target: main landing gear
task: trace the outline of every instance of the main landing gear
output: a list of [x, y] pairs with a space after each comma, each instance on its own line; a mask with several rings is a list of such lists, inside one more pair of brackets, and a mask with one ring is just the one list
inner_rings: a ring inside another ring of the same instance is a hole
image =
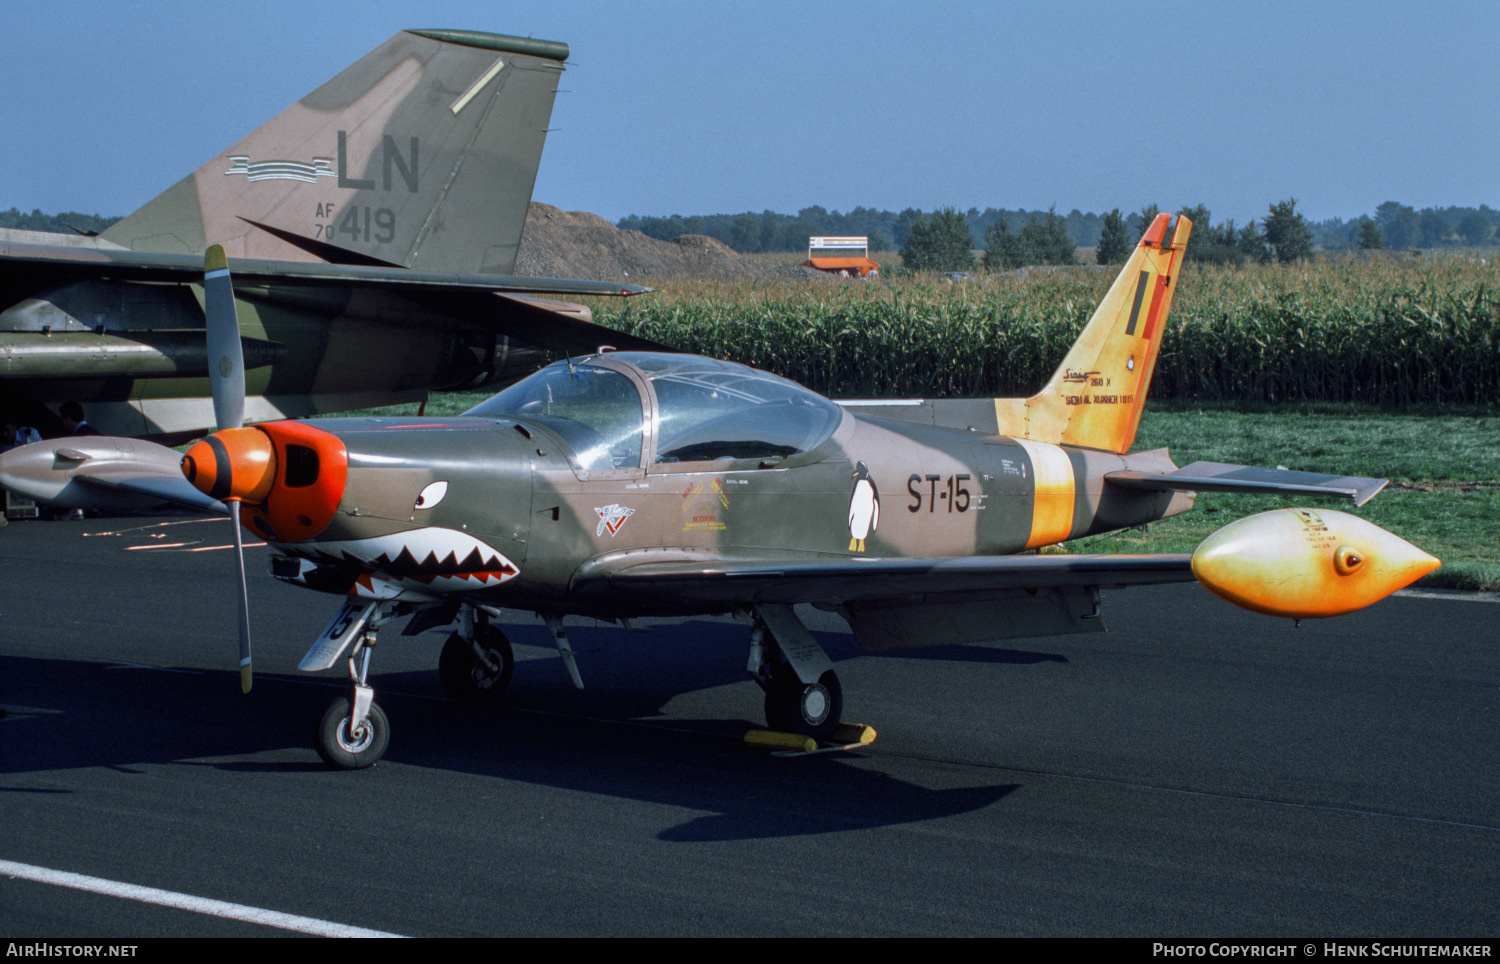
[[[769, 730], [802, 735], [826, 743], [841, 730], [843, 703], [841, 684], [827, 655], [788, 604], [762, 604], [755, 607], [748, 670], [765, 692], [765, 715]], [[388, 619], [412, 610], [402, 604], [350, 599], [299, 665], [305, 671], [329, 670], [346, 651], [351, 688], [328, 706], [317, 727], [316, 748], [323, 760], [336, 769], [368, 768], [381, 759], [389, 743], [390, 726], [386, 715], [376, 703], [367, 677], [379, 626]], [[459, 630], [448, 637], [439, 660], [439, 676], [446, 694], [458, 702], [484, 705], [500, 698], [514, 671], [514, 655], [507, 637], [473, 606], [464, 605]], [[575, 685], [582, 687], [560, 617], [547, 616], [547, 622]], [[442, 625], [453, 618], [453, 609], [416, 616], [407, 633]]]
[[503, 632], [484, 621], [482, 615], [475, 619], [472, 609], [465, 608], [465, 630], [451, 635], [444, 644], [439, 660], [439, 677], [445, 693], [456, 702], [471, 704], [488, 704], [497, 701], [507, 687], [514, 671], [514, 656], [510, 642]]
[[828, 657], [789, 605], [763, 604], [756, 607], [748, 670], [765, 691], [765, 716], [769, 730], [801, 734], [822, 742], [828, 740], [840, 725], [843, 706], [841, 685]]
[[802, 682], [788, 663], [783, 663], [773, 671], [765, 690], [765, 716], [769, 730], [802, 734], [820, 741], [829, 739], [840, 723], [842, 710], [841, 685], [834, 670], [827, 670], [812, 684]]

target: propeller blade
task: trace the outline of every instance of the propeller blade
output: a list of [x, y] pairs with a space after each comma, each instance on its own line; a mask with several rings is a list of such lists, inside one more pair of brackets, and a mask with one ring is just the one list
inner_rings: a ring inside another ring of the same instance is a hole
[[239, 645], [240, 671], [242, 692], [248, 694], [252, 687], [252, 668], [248, 600], [243, 541], [243, 531], [240, 524], [241, 518], [241, 502], [237, 500], [228, 502], [233, 529], [239, 580]]
[[242, 427], [245, 395], [245, 368], [232, 281], [223, 247], [217, 244], [209, 247], [205, 255], [204, 298], [210, 382], [217, 426], [219, 430]]

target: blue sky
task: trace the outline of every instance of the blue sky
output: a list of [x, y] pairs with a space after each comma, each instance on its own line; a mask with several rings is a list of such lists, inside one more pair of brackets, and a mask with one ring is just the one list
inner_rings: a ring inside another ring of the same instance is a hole
[[912, 3], [516, 2], [429, 0], [423, 3], [112, 3], [3, 1], [0, 24], [7, 39], [0, 116], [0, 207], [126, 214], [403, 27], [470, 28], [566, 41], [572, 48], [534, 198], [607, 217], [772, 210], [978, 206], [1104, 210], [1206, 203], [1216, 220], [1261, 218], [1269, 203], [1292, 196], [1309, 217], [1356, 216], [1391, 198], [1414, 206], [1500, 204], [1500, 128], [1494, 113], [1500, 98], [1500, 3]]

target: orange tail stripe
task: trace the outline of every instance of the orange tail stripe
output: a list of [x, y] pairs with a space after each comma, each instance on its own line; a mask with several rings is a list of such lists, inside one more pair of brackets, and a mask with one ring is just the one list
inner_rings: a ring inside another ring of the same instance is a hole
[[1143, 335], [1149, 342], [1154, 336], [1161, 308], [1167, 288], [1167, 279], [1165, 275], [1157, 277]]

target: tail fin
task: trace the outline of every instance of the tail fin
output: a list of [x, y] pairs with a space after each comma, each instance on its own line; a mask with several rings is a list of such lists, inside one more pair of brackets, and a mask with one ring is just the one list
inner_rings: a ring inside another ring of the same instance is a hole
[[1162, 213], [1149, 226], [1129, 260], [1055, 374], [1042, 391], [1027, 399], [994, 399], [1000, 433], [1036, 441], [1064, 444], [1125, 453], [1133, 443], [1170, 307], [1177, 271], [1193, 224], [1188, 218], [1179, 216], [1169, 242], [1166, 238], [1171, 215]]
[[566, 44], [469, 31], [403, 31], [104, 233], [105, 240], [139, 250], [201, 254], [209, 241], [222, 244], [230, 257], [391, 265], [470, 273], [511, 274], [567, 49]]

